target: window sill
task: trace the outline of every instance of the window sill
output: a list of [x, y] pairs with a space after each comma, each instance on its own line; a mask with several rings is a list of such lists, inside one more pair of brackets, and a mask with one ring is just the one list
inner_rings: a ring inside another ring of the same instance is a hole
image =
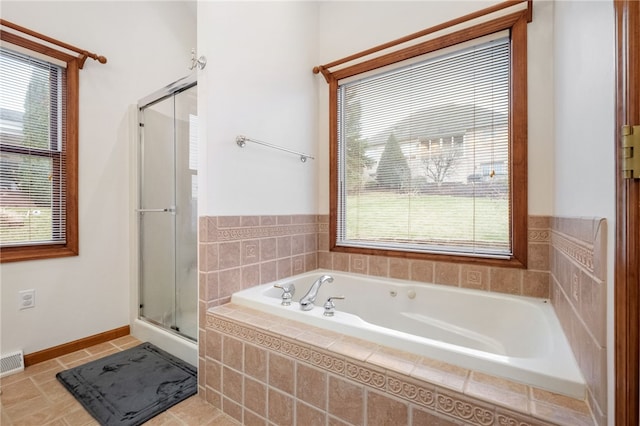
[[423, 253], [407, 251], [374, 249], [370, 248], [334, 246], [328, 251], [332, 252], [363, 255], [380, 256], [399, 258], [454, 263], [461, 263], [486, 266], [512, 268], [527, 269], [526, 251], [523, 257], [514, 255], [507, 259], [472, 256], [457, 255], [433, 253]]
[[44, 245], [41, 246], [11, 247], [0, 249], [0, 263], [46, 259], [63, 257], [78, 256], [78, 248], [67, 245]]

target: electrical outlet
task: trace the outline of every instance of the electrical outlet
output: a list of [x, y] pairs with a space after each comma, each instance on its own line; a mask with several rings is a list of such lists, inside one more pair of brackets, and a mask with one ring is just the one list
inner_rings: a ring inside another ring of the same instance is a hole
[[19, 309], [22, 310], [35, 307], [35, 289], [25, 290], [19, 291]]

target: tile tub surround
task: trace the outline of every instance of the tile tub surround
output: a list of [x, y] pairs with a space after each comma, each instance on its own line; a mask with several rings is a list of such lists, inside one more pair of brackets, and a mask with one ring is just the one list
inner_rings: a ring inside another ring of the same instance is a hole
[[[204, 372], [204, 348], [207, 344], [205, 329], [207, 309], [229, 302], [232, 294], [239, 290], [312, 270], [317, 269], [317, 259], [318, 235], [327, 231], [327, 224], [322, 225], [318, 215], [282, 215], [280, 216], [215, 216], [199, 217], [199, 244], [198, 264], [199, 272], [198, 336], [199, 342], [199, 372]], [[204, 390], [204, 375], [199, 373], [199, 394]]]
[[199, 297], [200, 319], [203, 324], [205, 309], [227, 303], [235, 291], [319, 268], [469, 288], [535, 297], [549, 298], [549, 268], [550, 218], [545, 216], [530, 216], [528, 236], [528, 269], [504, 268], [379, 256], [357, 255], [329, 252], [329, 215], [284, 215], [280, 216], [238, 216], [200, 217], [199, 222]]
[[203, 217], [199, 218], [199, 299], [207, 308], [227, 303], [233, 293], [239, 290], [312, 270], [317, 269], [317, 238], [321, 230], [317, 215], [291, 215], [287, 216], [237, 216]]
[[243, 424], [314, 425], [422, 425], [427, 424], [450, 425], [594, 425], [587, 403], [524, 385], [417, 356], [266, 314], [233, 304], [212, 308], [206, 315], [207, 344], [205, 349], [204, 382], [206, 400]]
[[[205, 329], [207, 309], [228, 302], [234, 291], [318, 268], [323, 268], [476, 289], [537, 297], [551, 298], [590, 389], [588, 396], [597, 413], [598, 424], [605, 424], [606, 414], [601, 407], [606, 407], [606, 347], [593, 343], [596, 336], [602, 337], [604, 333], [604, 298], [595, 297], [593, 291], [606, 292], [604, 278], [599, 278], [600, 285], [580, 285], [592, 278], [605, 277], [606, 254], [604, 239], [606, 232], [600, 231], [597, 242], [590, 234], [595, 228], [587, 226], [589, 220], [528, 216], [528, 270], [501, 268], [376, 256], [353, 255], [329, 252], [329, 215], [291, 215], [287, 216], [240, 216], [200, 217], [199, 224], [199, 367], [201, 373], [205, 368], [205, 347], [209, 346]], [[573, 258], [578, 275], [579, 303], [572, 302], [566, 289], [571, 286], [564, 264]], [[205, 385], [204, 374], [199, 374], [199, 391], [204, 397]]]
[[605, 425], [607, 420], [607, 369], [606, 328], [606, 244], [607, 227], [604, 219], [584, 218], [566, 218], [556, 217], [551, 220], [550, 227], [551, 236], [550, 259], [551, 283], [551, 300], [587, 383], [589, 401], [599, 425]]
[[549, 228], [550, 218], [546, 216], [528, 216], [528, 269], [493, 267], [469, 264], [407, 259], [394, 257], [361, 255], [329, 251], [329, 231], [328, 226], [329, 216], [319, 216], [320, 222], [318, 240], [318, 268], [331, 269], [346, 272], [351, 272], [369, 275], [455, 286], [472, 289], [535, 297], [549, 298], [549, 249], [550, 235]]

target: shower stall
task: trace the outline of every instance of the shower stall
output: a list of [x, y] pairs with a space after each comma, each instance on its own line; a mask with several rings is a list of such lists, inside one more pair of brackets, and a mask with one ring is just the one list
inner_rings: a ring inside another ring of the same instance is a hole
[[197, 360], [196, 342], [197, 338], [198, 277], [197, 258], [197, 166], [198, 162], [197, 119], [197, 84], [194, 76], [180, 80], [141, 100], [138, 105], [138, 118], [139, 132], [137, 156], [138, 183], [136, 212], [138, 237], [137, 246], [138, 255], [137, 268], [138, 287], [137, 298], [137, 315], [132, 324], [132, 334], [140, 339], [151, 342], [195, 365]]

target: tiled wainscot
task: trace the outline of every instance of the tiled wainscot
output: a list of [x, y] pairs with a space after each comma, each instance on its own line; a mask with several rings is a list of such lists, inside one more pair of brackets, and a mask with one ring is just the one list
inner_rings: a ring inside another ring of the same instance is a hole
[[[200, 217], [199, 242], [199, 339], [199, 394], [215, 406], [245, 424], [312, 425], [375, 425], [379, 424], [436, 425], [606, 425], [606, 360], [605, 329], [606, 225], [604, 220], [530, 216], [528, 228], [528, 269], [515, 269], [329, 252], [328, 215], [292, 215], [285, 216]], [[328, 269], [496, 292], [551, 299], [587, 383], [587, 399], [580, 401], [527, 386], [364, 342], [228, 304], [235, 291], [317, 269]]]

